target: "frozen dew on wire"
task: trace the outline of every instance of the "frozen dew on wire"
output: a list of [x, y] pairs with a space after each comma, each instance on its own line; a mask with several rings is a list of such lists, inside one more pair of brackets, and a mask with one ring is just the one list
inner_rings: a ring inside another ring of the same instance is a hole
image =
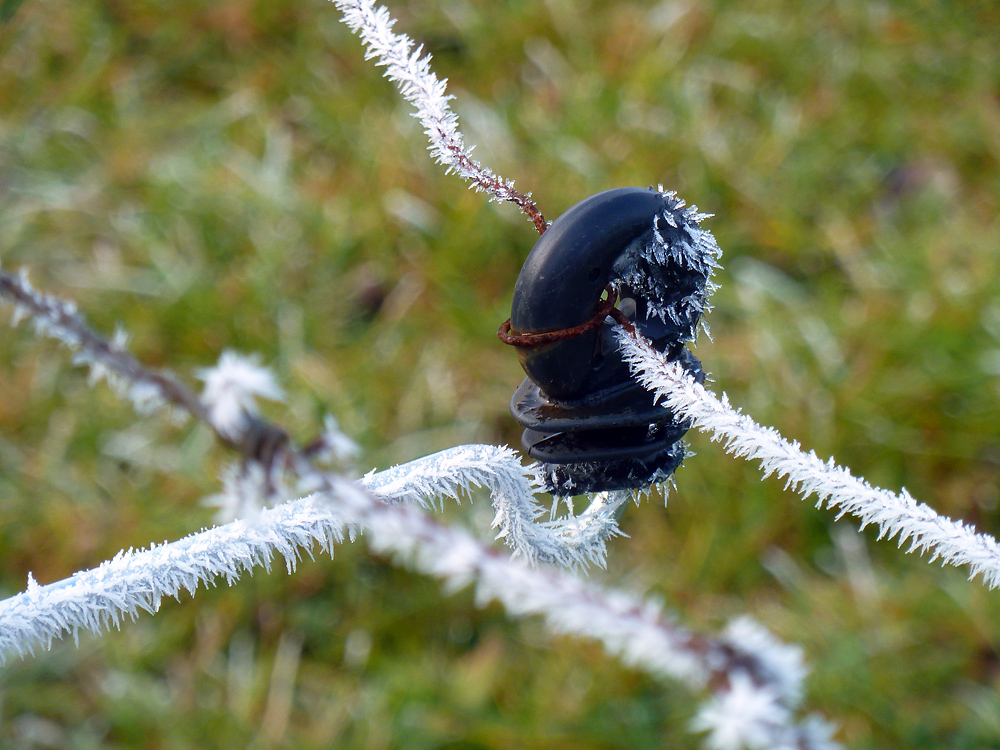
[[767, 681], [773, 688], [784, 705], [795, 707], [801, 701], [803, 683], [807, 674], [801, 647], [786, 644], [778, 640], [765, 628], [751, 618], [744, 616], [730, 622], [721, 636], [724, 641], [755, 656], [761, 673], [767, 677]]
[[[184, 589], [192, 595], [221, 576], [231, 583], [256, 566], [268, 568], [278, 554], [292, 573], [302, 553], [310, 554], [318, 546], [330, 555], [352, 525], [362, 528], [374, 549], [399, 557], [419, 570], [442, 580], [450, 591], [472, 584], [480, 605], [496, 599], [515, 617], [540, 617], [551, 631], [595, 639], [608, 653], [656, 677], [677, 680], [698, 692], [713, 683], [731, 687], [716, 689], [699, 721], [717, 737], [757, 737], [763, 726], [775, 736], [807, 737], [807, 727], [796, 725], [791, 712], [769, 696], [781, 694], [762, 671], [753, 676], [754, 691], [744, 687], [738, 665], [753, 665], [763, 657], [726, 638], [693, 634], [665, 615], [658, 604], [620, 591], [607, 590], [558, 569], [530, 566], [493, 550], [462, 529], [440, 524], [412, 505], [389, 505], [351, 482], [331, 477], [329, 488], [323, 493], [262, 510], [258, 515], [140, 551], [125, 551], [100, 566], [52, 584], [40, 585], [30, 576], [26, 591], [0, 602], [0, 660], [49, 647], [54, 640], [86, 630], [98, 633], [159, 608], [164, 597], [178, 597]], [[719, 706], [738, 712], [723, 723]], [[825, 747], [802, 742], [793, 746], [809, 749]], [[728, 663], [718, 655], [729, 654]]]
[[76, 640], [83, 629], [97, 633], [119, 626], [125, 618], [134, 620], [141, 611], [156, 613], [164, 597], [179, 598], [182, 590], [194, 595], [198, 588], [222, 576], [231, 584], [252, 567], [262, 566], [268, 569], [275, 554], [282, 554], [291, 573], [300, 554], [317, 545], [331, 553], [334, 543], [341, 541], [343, 522], [328, 506], [307, 500], [263, 511], [253, 520], [239, 520], [168, 544], [152, 545], [145, 551], [125, 550], [92, 570], [82, 571], [65, 580], [40, 587], [30, 576], [27, 591], [0, 602], [0, 664], [13, 653], [23, 656], [38, 646], [48, 649], [53, 641], [68, 634]]
[[111, 340], [103, 338], [89, 328], [74, 302], [36, 291], [30, 283], [26, 268], [14, 275], [0, 268], [0, 299], [13, 304], [12, 325], [19, 325], [22, 321], [29, 320], [37, 336], [56, 339], [73, 351], [72, 364], [89, 367], [89, 380], [92, 385], [105, 379], [117, 395], [130, 401], [140, 414], [146, 414], [168, 404], [199, 417], [203, 416], [201, 405], [197, 398], [169, 374], [148, 369], [143, 366], [124, 349], [127, 339], [122, 329], [118, 328]]
[[[777, 695], [772, 689], [755, 685], [752, 679], [744, 673], [738, 672], [730, 676], [729, 689], [717, 692], [698, 713], [692, 723], [692, 729], [697, 732], [709, 732], [705, 743], [713, 750], [771, 750], [775, 748], [774, 737], [777, 728], [789, 725], [790, 710], [780, 703]], [[789, 744], [785, 746], [790, 749], [795, 746]]]
[[805, 499], [816, 495], [816, 506], [838, 510], [837, 519], [849, 513], [859, 519], [861, 528], [874, 524], [879, 527], [879, 538], [897, 538], [898, 547], [909, 543], [907, 552], [929, 552], [929, 560], [957, 566], [969, 565], [970, 579], [980, 575], [988, 588], [1000, 587], [1000, 544], [990, 535], [977, 532], [972, 526], [940, 515], [926, 504], [918, 502], [904, 489], [897, 493], [875, 487], [834, 462], [820, 460], [814, 452], [805, 453], [798, 444], [785, 440], [775, 429], [762, 427], [745, 414], [731, 406], [725, 394], [721, 399], [686, 375], [679, 366], [627, 332], [619, 331], [620, 341], [635, 376], [670, 409], [692, 420], [694, 426], [708, 434], [734, 456], [759, 461], [763, 477], [774, 475], [786, 478], [786, 487], [793, 489]]
[[361, 38], [367, 47], [366, 59], [375, 59], [375, 64], [386, 68], [385, 76], [396, 85], [402, 97], [416, 108], [415, 117], [420, 120], [429, 141], [429, 149], [435, 160], [468, 181], [475, 190], [487, 193], [491, 200], [513, 202], [531, 219], [539, 233], [545, 232], [546, 221], [528, 195], [517, 192], [512, 181], [501, 177], [471, 158], [471, 148], [466, 146], [457, 124], [457, 116], [451, 111], [449, 102], [452, 97], [446, 93], [446, 80], [438, 79], [430, 68], [431, 55], [423, 53], [422, 47], [414, 48], [414, 43], [407, 35], [393, 32], [394, 20], [387, 9], [370, 0], [332, 0], [342, 13], [344, 23]]
[[324, 428], [320, 438], [319, 454], [317, 460], [327, 463], [333, 463], [350, 464], [360, 455], [360, 448], [356, 442], [340, 429], [338, 420], [332, 415], [327, 414], [324, 419]]
[[279, 401], [284, 400], [284, 394], [270, 370], [260, 365], [260, 358], [256, 356], [246, 356], [230, 351], [224, 351], [215, 367], [203, 369], [197, 375], [205, 383], [202, 399], [208, 410], [210, 422], [221, 434], [233, 440], [239, 440], [248, 426], [248, 418], [257, 413], [256, 397]]
[[523, 466], [515, 453], [510, 448], [485, 445], [466, 445], [453, 448], [380, 472], [367, 475], [362, 481], [362, 485], [387, 502], [416, 504], [425, 507], [439, 507], [444, 498], [458, 500], [476, 486], [490, 490], [495, 511], [493, 526], [499, 530], [497, 536], [531, 564], [550, 563], [568, 567], [585, 567], [588, 563], [603, 566], [606, 554], [606, 540], [620, 534], [614, 511], [632, 497], [631, 493], [602, 493], [594, 498], [587, 510], [578, 515], [545, 521], [539, 520], [547, 512], [536, 500], [535, 465]]
[[290, 491], [285, 485], [282, 476], [257, 461], [245, 461], [240, 463], [231, 463], [224, 468], [221, 475], [222, 487], [221, 492], [208, 496], [202, 501], [203, 505], [217, 509], [215, 519], [217, 523], [226, 523], [239, 519], [254, 520], [264, 508], [272, 507], [279, 501], [290, 496]]

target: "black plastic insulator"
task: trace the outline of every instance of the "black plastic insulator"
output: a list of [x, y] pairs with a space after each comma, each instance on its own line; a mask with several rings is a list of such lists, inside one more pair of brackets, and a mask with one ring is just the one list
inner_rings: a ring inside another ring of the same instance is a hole
[[[594, 195], [575, 205], [554, 221], [540, 238], [525, 261], [515, 286], [511, 315], [511, 331], [516, 334], [570, 329], [584, 323], [593, 317], [602, 294], [610, 279], [614, 262], [638, 239], [651, 232], [655, 215], [663, 206], [663, 199], [654, 189], [618, 188]], [[597, 328], [587, 333], [558, 343], [518, 349], [519, 360], [528, 376], [555, 399], [577, 399], [599, 388], [602, 380], [624, 382], [615, 372], [595, 373], [595, 352], [602, 351], [607, 332]]]
[[[518, 357], [527, 377], [511, 399], [511, 413], [525, 429], [521, 442], [528, 455], [540, 462], [547, 489], [555, 494], [568, 495], [620, 489], [641, 489], [668, 479], [685, 456], [681, 438], [688, 428], [630, 376], [610, 320], [582, 334], [551, 343], [518, 346]], [[530, 253], [516, 282], [510, 322], [513, 335], [561, 331], [581, 326], [597, 314], [604, 289], [616, 272], [615, 265], [625, 254], [634, 253], [638, 244], [651, 241], [655, 217], [665, 209], [665, 197], [654, 189], [618, 188], [597, 194], [575, 205], [551, 224]], [[647, 302], [632, 295], [628, 287], [621, 287], [619, 308], [642, 335], [699, 379], [705, 379], [699, 361], [683, 347], [681, 328], [646, 314]]]

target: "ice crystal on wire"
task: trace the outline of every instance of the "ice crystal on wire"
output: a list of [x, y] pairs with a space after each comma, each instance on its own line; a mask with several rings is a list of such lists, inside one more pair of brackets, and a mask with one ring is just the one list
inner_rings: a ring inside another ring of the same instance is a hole
[[729, 624], [723, 634], [723, 640], [738, 648], [751, 654], [757, 659], [761, 676], [773, 686], [782, 702], [789, 707], [796, 707], [801, 699], [802, 687], [807, 671], [804, 665], [802, 649], [797, 646], [786, 644], [778, 640], [765, 628], [749, 617], [740, 617]]
[[530, 198], [530, 194], [522, 194], [515, 189], [513, 181], [504, 178], [485, 167], [471, 157], [472, 148], [466, 146], [458, 126], [457, 116], [451, 111], [449, 102], [453, 97], [447, 94], [447, 81], [437, 78], [430, 67], [431, 58], [407, 36], [393, 31], [395, 21], [387, 9], [370, 0], [332, 0], [343, 15], [343, 21], [366, 44], [366, 59], [375, 59], [375, 64], [386, 68], [384, 76], [395, 83], [402, 97], [416, 108], [414, 115], [422, 124], [429, 143], [429, 149], [434, 159], [469, 182], [473, 189], [487, 193], [493, 201], [512, 201], [533, 220], [539, 232], [544, 231], [545, 222]]
[[614, 276], [647, 304], [647, 315], [674, 327], [679, 342], [695, 340], [699, 324], [708, 329], [701, 317], [712, 309], [709, 301], [717, 286], [712, 279], [722, 253], [712, 233], [701, 228], [701, 222], [712, 215], [700, 213], [697, 206], [689, 206], [673, 192], [664, 192], [662, 186], [657, 186], [664, 200], [664, 209], [655, 216], [651, 229], [620, 257], [613, 269]]
[[601, 493], [593, 499], [588, 509], [579, 515], [547, 521], [538, 520], [546, 512], [534, 497], [537, 466], [523, 467], [512, 449], [485, 445], [466, 445], [453, 448], [364, 477], [361, 484], [386, 502], [415, 504], [424, 507], [440, 507], [444, 498], [459, 499], [474, 487], [485, 487], [490, 491], [496, 513], [492, 525], [498, 529], [497, 537], [530, 563], [551, 563], [566, 567], [579, 567], [591, 564], [604, 565], [607, 540], [620, 534], [614, 511], [631, 497], [631, 493]]
[[791, 715], [789, 709], [780, 703], [776, 693], [772, 688], [756, 685], [747, 673], [737, 672], [729, 677], [729, 689], [719, 692], [701, 709], [692, 722], [692, 729], [697, 732], [709, 732], [706, 743], [713, 750], [780, 750], [792, 750], [793, 744], [775, 744], [776, 734], [789, 725]]
[[269, 469], [257, 461], [248, 461], [241, 464], [231, 464], [225, 467], [222, 473], [223, 488], [220, 493], [207, 497], [202, 501], [205, 506], [217, 508], [216, 521], [220, 523], [226, 523], [239, 518], [248, 519], [256, 518], [263, 509], [275, 505], [278, 499], [288, 494], [286, 490], [276, 490], [275, 486], [283, 486], [278, 471]]
[[359, 455], [360, 449], [356, 442], [341, 430], [337, 419], [332, 415], [327, 415], [324, 420], [324, 429], [321, 437], [323, 452], [319, 458], [328, 464], [337, 461], [345, 463], [349, 463]]
[[734, 456], [759, 461], [763, 477], [774, 475], [786, 478], [786, 487], [807, 498], [815, 494], [817, 507], [836, 509], [838, 519], [847, 514], [858, 517], [862, 529], [871, 523], [879, 527], [879, 538], [896, 539], [900, 547], [908, 543], [907, 552], [929, 552], [930, 559], [957, 566], [969, 565], [971, 578], [981, 574], [986, 587], [1000, 588], [1000, 545], [994, 537], [977, 531], [970, 525], [940, 515], [924, 503], [919, 503], [904, 489], [897, 493], [873, 486], [830, 459], [824, 462], [812, 451], [805, 453], [797, 443], [786, 440], [775, 429], [762, 427], [745, 414], [731, 406], [725, 394], [720, 398], [695, 381], [675, 362], [670, 361], [647, 344], [623, 331], [619, 335], [625, 357], [637, 379], [666, 406], [724, 445], [725, 450]]
[[231, 351], [227, 351], [222, 354], [217, 366], [200, 371], [198, 375], [205, 383], [202, 399], [208, 409], [212, 425], [222, 434], [231, 439], [239, 439], [247, 427], [247, 417], [257, 413], [255, 397], [259, 396], [274, 400], [281, 400], [285, 397], [270, 371], [259, 364], [259, 357], [246, 357]]
[[797, 747], [793, 745], [794, 750], [800, 747], [806, 747], [812, 750], [842, 750], [842, 746], [833, 740], [837, 727], [817, 714], [810, 714], [802, 720], [797, 728], [801, 739]]

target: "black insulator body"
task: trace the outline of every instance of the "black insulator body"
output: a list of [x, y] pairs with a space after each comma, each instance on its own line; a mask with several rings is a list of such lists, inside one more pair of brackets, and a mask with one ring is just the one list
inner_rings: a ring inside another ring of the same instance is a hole
[[[628, 365], [622, 359], [610, 317], [604, 324], [578, 335], [550, 343], [518, 346], [518, 357], [527, 377], [510, 400], [513, 417], [525, 428], [521, 443], [530, 456], [540, 462], [547, 489], [555, 494], [568, 495], [620, 489], [642, 489], [670, 478], [685, 455], [680, 441], [690, 424], [677, 419], [670, 410], [655, 403], [652, 394], [632, 379]], [[652, 238], [655, 217], [665, 209], [665, 196], [653, 189], [620, 188], [600, 193], [575, 205], [552, 223], [529, 254], [516, 283], [509, 326], [514, 335], [560, 331], [578, 327], [592, 319], [599, 309], [603, 290], [619, 271], [615, 264]], [[681, 364], [700, 381], [705, 379], [699, 361], [683, 347], [685, 328], [646, 314], [648, 302], [619, 284], [620, 310], [653, 346]]]

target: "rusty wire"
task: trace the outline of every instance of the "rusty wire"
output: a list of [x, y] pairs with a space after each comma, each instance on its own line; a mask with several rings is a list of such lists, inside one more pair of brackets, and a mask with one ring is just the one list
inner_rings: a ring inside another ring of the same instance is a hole
[[610, 316], [627, 330], [634, 333], [634, 327], [630, 320], [619, 310], [615, 306], [618, 296], [614, 284], [608, 284], [605, 291], [609, 296], [605, 299], [600, 299], [598, 307], [592, 318], [582, 324], [569, 328], [543, 332], [533, 332], [517, 334], [511, 332], [511, 320], [507, 320], [502, 324], [497, 333], [498, 338], [505, 344], [517, 347], [536, 346], [553, 343], [579, 336], [603, 324], [606, 318]]

